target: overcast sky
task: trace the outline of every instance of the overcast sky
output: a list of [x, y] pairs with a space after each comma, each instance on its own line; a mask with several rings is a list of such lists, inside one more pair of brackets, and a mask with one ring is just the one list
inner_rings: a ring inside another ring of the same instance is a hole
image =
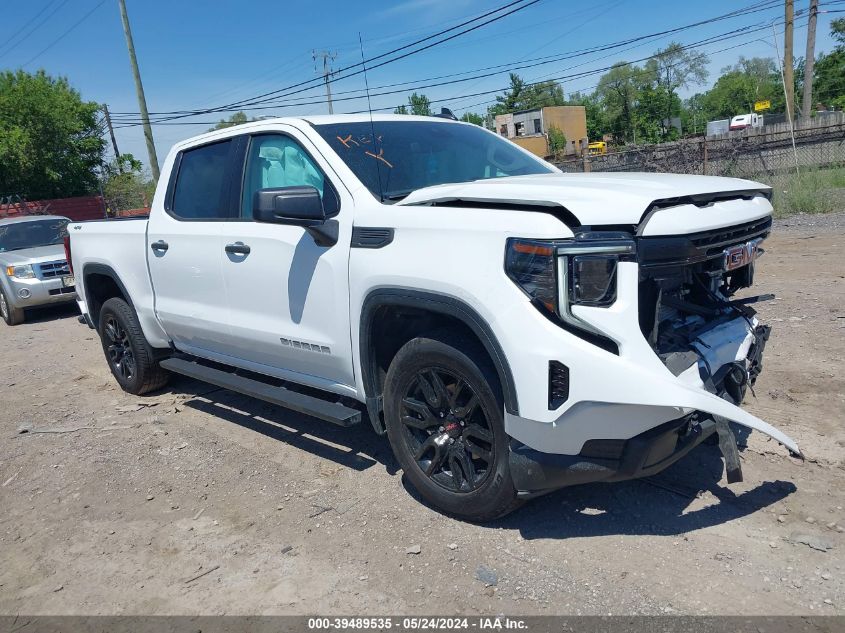
[[[152, 113], [196, 109], [227, 104], [315, 78], [314, 49], [336, 52], [335, 70], [361, 61], [358, 38], [361, 33], [365, 57], [373, 57], [506, 4], [508, 0], [407, 0], [396, 2], [221, 0], [203, 2], [183, 0], [126, 0], [149, 109]], [[541, 58], [617, 42], [705, 20], [748, 6], [766, 6], [766, 2], [714, 0], [707, 2], [604, 0], [541, 0], [528, 8], [426, 51], [368, 72], [370, 92], [403, 91], [371, 98], [373, 108], [391, 107], [406, 100], [405, 86], [382, 88], [390, 83], [409, 82], [411, 87], [465, 78], [488, 72], [477, 69], [498, 65], [533, 63]], [[107, 104], [117, 120], [139, 111], [116, 0], [3, 0], [0, 33], [0, 69], [46, 70], [49, 74], [66, 76], [84, 98]], [[609, 66], [614, 62], [644, 58], [672, 40], [688, 45], [745, 26], [783, 20], [782, 2], [767, 10], [752, 9], [739, 16], [607, 51], [574, 57], [518, 71], [527, 80], [564, 77]], [[440, 106], [450, 106], [459, 116], [466, 108], [483, 113], [494, 94], [467, 95], [503, 88], [508, 84], [506, 67], [499, 74], [421, 90]], [[772, 27], [698, 48], [709, 54], [711, 78], [705, 85], [684, 92], [684, 96], [709, 87], [719, 70], [742, 55], [775, 57]], [[182, 120], [188, 124], [154, 126], [154, 134], [160, 162], [174, 142], [201, 132], [226, 114], [206, 114]], [[298, 106], [249, 111], [250, 116], [314, 114], [327, 112], [323, 85], [296, 94]], [[367, 109], [362, 75], [333, 83], [336, 113]], [[117, 128], [118, 148], [148, 162], [140, 126]], [[796, 58], [805, 54], [807, 0], [797, 0], [795, 43]], [[839, 15], [820, 13], [816, 52], [830, 50], [829, 21]], [[563, 80], [565, 92], [593, 89], [599, 74]], [[464, 75], [430, 79], [469, 71]]]

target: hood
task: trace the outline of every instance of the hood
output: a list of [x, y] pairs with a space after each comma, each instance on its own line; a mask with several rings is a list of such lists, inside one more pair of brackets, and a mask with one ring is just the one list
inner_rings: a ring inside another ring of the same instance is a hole
[[32, 248], [16, 250], [4, 252], [0, 252], [0, 261], [6, 265], [18, 265], [40, 263], [59, 260], [65, 260], [66, 258], [63, 244], [57, 244]]
[[575, 216], [581, 225], [637, 225], [649, 207], [654, 201], [737, 192], [770, 192], [770, 187], [756, 182], [734, 178], [656, 173], [606, 173], [556, 174], [506, 177], [434, 186], [416, 190], [398, 203], [402, 205], [447, 204], [452, 201], [500, 204], [533, 204], [541, 206], [562, 206]]

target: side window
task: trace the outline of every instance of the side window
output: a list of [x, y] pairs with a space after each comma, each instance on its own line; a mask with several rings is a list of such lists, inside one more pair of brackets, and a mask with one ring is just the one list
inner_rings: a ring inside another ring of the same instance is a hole
[[242, 192], [241, 211], [241, 218], [252, 218], [253, 196], [259, 189], [309, 185], [317, 189], [322, 197], [326, 215], [330, 217], [338, 214], [339, 204], [336, 192], [321, 170], [302, 147], [295, 141], [287, 136], [275, 135], [260, 135], [252, 137], [247, 155]]
[[225, 218], [229, 215], [226, 202], [223, 198], [223, 193], [226, 188], [227, 166], [231, 140], [224, 141], [184, 151], [182, 154], [176, 179], [171, 210], [177, 217], [185, 219], [216, 219]]

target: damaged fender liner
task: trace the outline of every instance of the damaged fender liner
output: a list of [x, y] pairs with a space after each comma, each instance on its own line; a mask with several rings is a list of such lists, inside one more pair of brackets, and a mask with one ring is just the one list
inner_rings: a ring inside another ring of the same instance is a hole
[[564, 455], [544, 453], [515, 442], [512, 443], [510, 454], [510, 471], [519, 496], [525, 498], [534, 496], [563, 487], [594, 482], [612, 482], [647, 477], [660, 472], [685, 456], [694, 448], [716, 432], [719, 437], [719, 446], [724, 456], [728, 483], [743, 481], [735, 438], [725, 418], [692, 414], [682, 418], [665, 423], [627, 440], [608, 439], [587, 441], [578, 455]]

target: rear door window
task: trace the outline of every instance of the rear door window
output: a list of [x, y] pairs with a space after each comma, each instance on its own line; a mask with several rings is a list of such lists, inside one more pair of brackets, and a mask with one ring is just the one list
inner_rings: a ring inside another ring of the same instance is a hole
[[181, 219], [191, 220], [214, 219], [224, 219], [229, 217], [230, 206], [227, 199], [228, 185], [227, 175], [232, 139], [227, 140], [184, 151], [181, 155], [170, 208], [171, 213]]

